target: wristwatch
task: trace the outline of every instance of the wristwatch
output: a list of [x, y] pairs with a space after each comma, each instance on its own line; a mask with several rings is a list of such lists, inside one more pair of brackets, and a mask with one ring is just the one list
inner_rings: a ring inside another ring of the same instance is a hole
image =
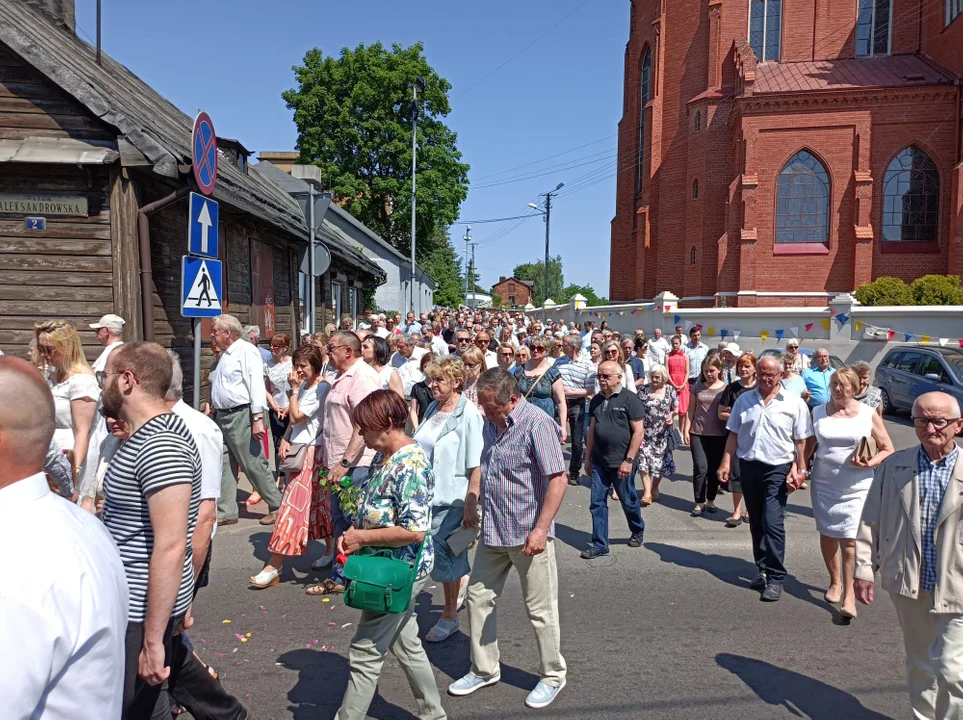
[[258, 421], [262, 421], [263, 419], [263, 414], [259, 413], [252, 416], [252, 420], [256, 422]]
[[342, 458], [340, 462], [340, 466], [346, 469], [350, 468], [351, 464], [344, 458]]
[[630, 464], [633, 464], [634, 462], [634, 458], [630, 457], [625, 457], [622, 461]]

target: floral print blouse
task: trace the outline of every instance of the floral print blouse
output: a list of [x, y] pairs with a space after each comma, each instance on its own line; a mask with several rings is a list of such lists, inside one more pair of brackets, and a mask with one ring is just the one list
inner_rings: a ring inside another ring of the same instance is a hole
[[[423, 532], [427, 534], [416, 578], [420, 579], [428, 575], [434, 567], [434, 550], [431, 535], [431, 511], [433, 499], [435, 478], [428, 456], [416, 442], [401, 448], [388, 458], [378, 455], [372, 465], [372, 472], [364, 486], [359, 500], [356, 526], [362, 529], [376, 529], [392, 527], [403, 527], [412, 532]], [[420, 543], [393, 549], [393, 553], [396, 558], [413, 564], [419, 552]]]

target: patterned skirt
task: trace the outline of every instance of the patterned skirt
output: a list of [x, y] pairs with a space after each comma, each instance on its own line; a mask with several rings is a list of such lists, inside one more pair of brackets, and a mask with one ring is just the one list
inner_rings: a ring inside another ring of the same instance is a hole
[[307, 450], [303, 470], [296, 474], [290, 473], [268, 547], [270, 552], [288, 556], [304, 555], [309, 541], [323, 539], [333, 534], [330, 490], [326, 487], [321, 487], [318, 481], [319, 463], [316, 459], [319, 448], [311, 445]]

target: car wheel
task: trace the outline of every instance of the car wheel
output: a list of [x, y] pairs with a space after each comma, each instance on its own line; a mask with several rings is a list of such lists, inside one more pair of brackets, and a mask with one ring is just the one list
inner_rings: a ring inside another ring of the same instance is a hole
[[882, 388], [880, 390], [883, 409], [884, 414], [895, 414], [895, 409], [891, 402], [890, 398], [887, 391]]

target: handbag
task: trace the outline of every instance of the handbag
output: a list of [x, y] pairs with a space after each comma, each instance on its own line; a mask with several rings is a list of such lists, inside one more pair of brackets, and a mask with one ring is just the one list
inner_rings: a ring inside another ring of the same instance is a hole
[[867, 436], [860, 439], [854, 457], [865, 461], [869, 461], [877, 454], [878, 450], [875, 440], [871, 436]]
[[279, 465], [279, 472], [295, 473], [299, 473], [303, 470], [306, 460], [308, 444], [291, 444], [286, 456]]
[[412, 590], [427, 536], [420, 546], [414, 565], [395, 558], [391, 549], [383, 548], [363, 548], [356, 554], [350, 555], [344, 565], [344, 577], [347, 582], [343, 598], [346, 606], [368, 612], [397, 614], [407, 611], [410, 605]]

